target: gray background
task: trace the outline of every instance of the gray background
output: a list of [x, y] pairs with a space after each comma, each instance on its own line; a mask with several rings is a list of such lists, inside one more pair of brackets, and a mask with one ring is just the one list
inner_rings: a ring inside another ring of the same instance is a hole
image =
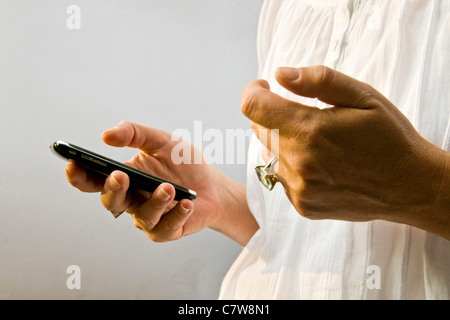
[[[256, 29], [262, 0], [70, 0], [0, 0], [0, 270], [0, 299], [216, 299], [224, 275], [242, 248], [222, 235], [210, 230], [170, 243], [153, 243], [134, 227], [128, 214], [116, 220], [100, 205], [98, 194], [82, 194], [68, 184], [64, 174], [65, 163], [50, 153], [49, 146], [53, 140], [64, 139], [123, 161], [135, 154], [135, 150], [108, 148], [101, 140], [101, 132], [125, 119], [161, 128], [171, 132], [178, 128], [192, 129], [195, 120], [203, 120], [203, 130], [210, 128], [220, 129], [247, 128], [249, 124], [240, 111], [240, 96], [244, 84], [257, 78], [256, 43]], [[68, 30], [66, 9], [71, 3], [81, 7], [81, 30]], [[68, 290], [66, 267], [74, 264], [81, 268], [81, 290]], [[217, 165], [234, 178], [245, 184], [245, 165]]]

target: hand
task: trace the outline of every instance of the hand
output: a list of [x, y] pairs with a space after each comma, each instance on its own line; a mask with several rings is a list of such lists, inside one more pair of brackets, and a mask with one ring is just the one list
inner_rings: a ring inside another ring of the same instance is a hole
[[[174, 187], [168, 183], [161, 184], [153, 194], [146, 192], [136, 192], [132, 193], [128, 190], [130, 182], [128, 177], [125, 173], [118, 171], [113, 172], [106, 180], [98, 175], [89, 173], [74, 163], [68, 164], [66, 168], [67, 178], [72, 185], [84, 192], [101, 192], [101, 201], [105, 208], [113, 212], [122, 212], [126, 210], [132, 216], [135, 226], [144, 231], [150, 239], [157, 242], [174, 240], [199, 231], [206, 227], [219, 228], [220, 217], [224, 210], [224, 183], [234, 187], [221, 172], [206, 163], [198, 164], [174, 164], [171, 159], [171, 153], [174, 145], [188, 142], [171, 141], [171, 135], [161, 130], [123, 121], [116, 127], [104, 132], [102, 137], [105, 143], [117, 147], [128, 147], [137, 148], [142, 151], [130, 160], [126, 164], [180, 185], [196, 191], [198, 196], [194, 202], [187, 199], [178, 202], [174, 201], [175, 191]], [[186, 146], [191, 149], [192, 156], [196, 153], [202, 153], [191, 145]], [[236, 193], [240, 190], [236, 186]]]
[[[318, 99], [331, 106], [322, 110], [285, 99], [271, 92], [268, 82], [260, 80], [248, 84], [244, 89], [242, 97], [242, 111], [252, 122], [252, 128], [258, 136], [259, 129], [279, 129], [279, 166], [277, 177], [282, 184], [289, 199], [300, 214], [312, 219], [335, 219], [353, 221], [364, 221], [381, 219], [414, 225], [425, 229], [442, 228], [428, 225], [433, 215], [439, 212], [442, 221], [449, 221], [448, 204], [437, 209], [435, 200], [441, 189], [445, 165], [448, 161], [448, 153], [436, 147], [422, 138], [403, 114], [389, 101], [372, 87], [326, 67], [319, 66], [306, 68], [279, 68], [276, 74], [277, 81], [288, 90], [298, 95]], [[448, 237], [448, 223], [446, 231]]]

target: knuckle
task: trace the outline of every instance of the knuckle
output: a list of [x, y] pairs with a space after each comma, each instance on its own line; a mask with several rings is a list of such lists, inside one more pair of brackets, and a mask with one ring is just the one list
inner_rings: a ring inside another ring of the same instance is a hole
[[135, 220], [135, 227], [136, 225], [139, 229], [144, 230], [150, 231], [151, 230], [157, 225], [159, 221], [155, 221], [154, 219], [150, 218], [144, 218], [141, 216], [136, 215]]
[[100, 196], [100, 200], [105, 209], [109, 210], [113, 210], [113, 203], [110, 195], [107, 193], [102, 192]]
[[133, 223], [134, 227], [138, 229], [143, 231], [143, 230], [140, 223], [135, 219], [133, 219]]
[[305, 115], [307, 116], [302, 115], [299, 121], [303, 124], [300, 126], [295, 126], [290, 135], [293, 140], [298, 144], [303, 146], [306, 148], [314, 148], [314, 146], [322, 141], [324, 137], [325, 131], [325, 127], [315, 118], [310, 115]]
[[296, 179], [296, 181], [290, 185], [290, 189], [293, 194], [294, 194], [294, 198], [297, 205], [301, 204], [300, 200], [301, 200], [305, 190], [305, 180], [302, 178], [298, 178], [300, 179]]
[[245, 85], [242, 92], [241, 101], [241, 109], [242, 113], [248, 117], [252, 117], [258, 110], [261, 100], [261, 96], [266, 92], [267, 88], [267, 84], [265, 80], [256, 80]]
[[78, 181], [71, 178], [67, 178], [68, 181], [71, 186], [81, 191], [84, 191], [83, 185]]
[[305, 199], [299, 199], [295, 207], [297, 211], [301, 216], [310, 220], [320, 220], [320, 218], [314, 209], [310, 202]]
[[83, 179], [79, 177], [77, 177], [69, 176], [66, 172], [66, 178], [69, 184], [79, 190], [83, 192], [83, 191], [88, 190], [90, 186], [87, 179]]
[[352, 99], [348, 102], [362, 109], [376, 109], [384, 107], [385, 98], [378, 91], [373, 88], [370, 84], [358, 81], [351, 84], [353, 91], [358, 93], [353, 95], [352, 94]]
[[[299, 167], [299, 173], [305, 182], [306, 183], [320, 178], [320, 171], [316, 161], [310, 158], [306, 158], [308, 159], [303, 160], [301, 165]], [[304, 195], [307, 190], [306, 188], [303, 192]]]
[[374, 89], [368, 84], [364, 83], [362, 83], [360, 88], [359, 89], [359, 96], [354, 99], [357, 100], [353, 103], [358, 104], [364, 106], [367, 108], [370, 108], [382, 106], [378, 95]]
[[325, 86], [329, 85], [333, 80], [334, 76], [334, 74], [333, 70], [328, 67], [321, 65], [319, 66], [315, 66], [313, 69], [317, 82], [322, 85]]
[[310, 220], [320, 220], [320, 219], [313, 211], [306, 209], [308, 208], [303, 207], [301, 210], [301, 216]]
[[308, 133], [308, 137], [312, 144], [313, 143], [314, 144], [320, 141], [323, 133], [323, 129], [324, 129], [320, 122], [316, 121], [309, 121], [306, 129]]
[[165, 221], [165, 225], [168, 231], [170, 232], [178, 230], [180, 227], [180, 223], [179, 221], [175, 221], [172, 219], [166, 219]]
[[70, 185], [74, 187], [77, 187], [77, 182], [74, 178], [67, 174], [67, 171], [66, 174], [66, 178]]
[[241, 104], [241, 112], [245, 115], [249, 117], [250, 117], [254, 114], [256, 107], [257, 103], [257, 93], [253, 91], [252, 92], [247, 94], [242, 97]]
[[302, 179], [298, 179], [299, 182], [291, 184], [289, 188], [290, 194], [290, 198], [293, 205], [296, 210], [301, 216], [310, 220], [319, 220], [320, 218], [317, 214], [315, 208], [315, 204], [317, 200], [315, 196], [315, 192], [309, 186], [309, 181]]
[[148, 231], [147, 236], [151, 241], [158, 243], [163, 243], [168, 241], [169, 240], [158, 233], [150, 232], [149, 233]]

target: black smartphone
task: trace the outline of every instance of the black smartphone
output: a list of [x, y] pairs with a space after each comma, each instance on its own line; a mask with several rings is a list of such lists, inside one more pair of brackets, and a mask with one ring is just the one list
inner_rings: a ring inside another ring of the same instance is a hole
[[57, 155], [60, 156], [66, 160], [72, 160], [81, 165], [105, 176], [110, 175], [113, 171], [118, 170], [124, 172], [129, 176], [130, 182], [130, 187], [139, 189], [150, 192], [154, 192], [159, 185], [164, 182], [172, 184], [175, 188], [176, 192], [174, 200], [188, 199], [192, 200], [196, 199], [197, 195], [195, 191], [189, 189], [139, 170], [103, 156], [85, 149], [62, 140], [58, 140], [50, 145], [50, 149]]

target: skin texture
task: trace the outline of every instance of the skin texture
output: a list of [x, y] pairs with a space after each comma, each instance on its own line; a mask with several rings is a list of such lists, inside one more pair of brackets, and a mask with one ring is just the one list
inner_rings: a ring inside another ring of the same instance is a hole
[[276, 75], [277, 81], [288, 90], [298, 95], [321, 100], [331, 106], [323, 110], [291, 101], [271, 92], [269, 84], [263, 80], [254, 81], [244, 88], [242, 98], [242, 111], [252, 122], [251, 126], [258, 137], [260, 129], [279, 129], [278, 156], [280, 160], [277, 176], [292, 204], [301, 215], [313, 219], [333, 219], [351, 221], [365, 221], [381, 219], [411, 225], [437, 234], [450, 240], [449, 153], [433, 145], [421, 137], [408, 120], [391, 102], [370, 86], [323, 66], [306, 68], [278, 68]]

